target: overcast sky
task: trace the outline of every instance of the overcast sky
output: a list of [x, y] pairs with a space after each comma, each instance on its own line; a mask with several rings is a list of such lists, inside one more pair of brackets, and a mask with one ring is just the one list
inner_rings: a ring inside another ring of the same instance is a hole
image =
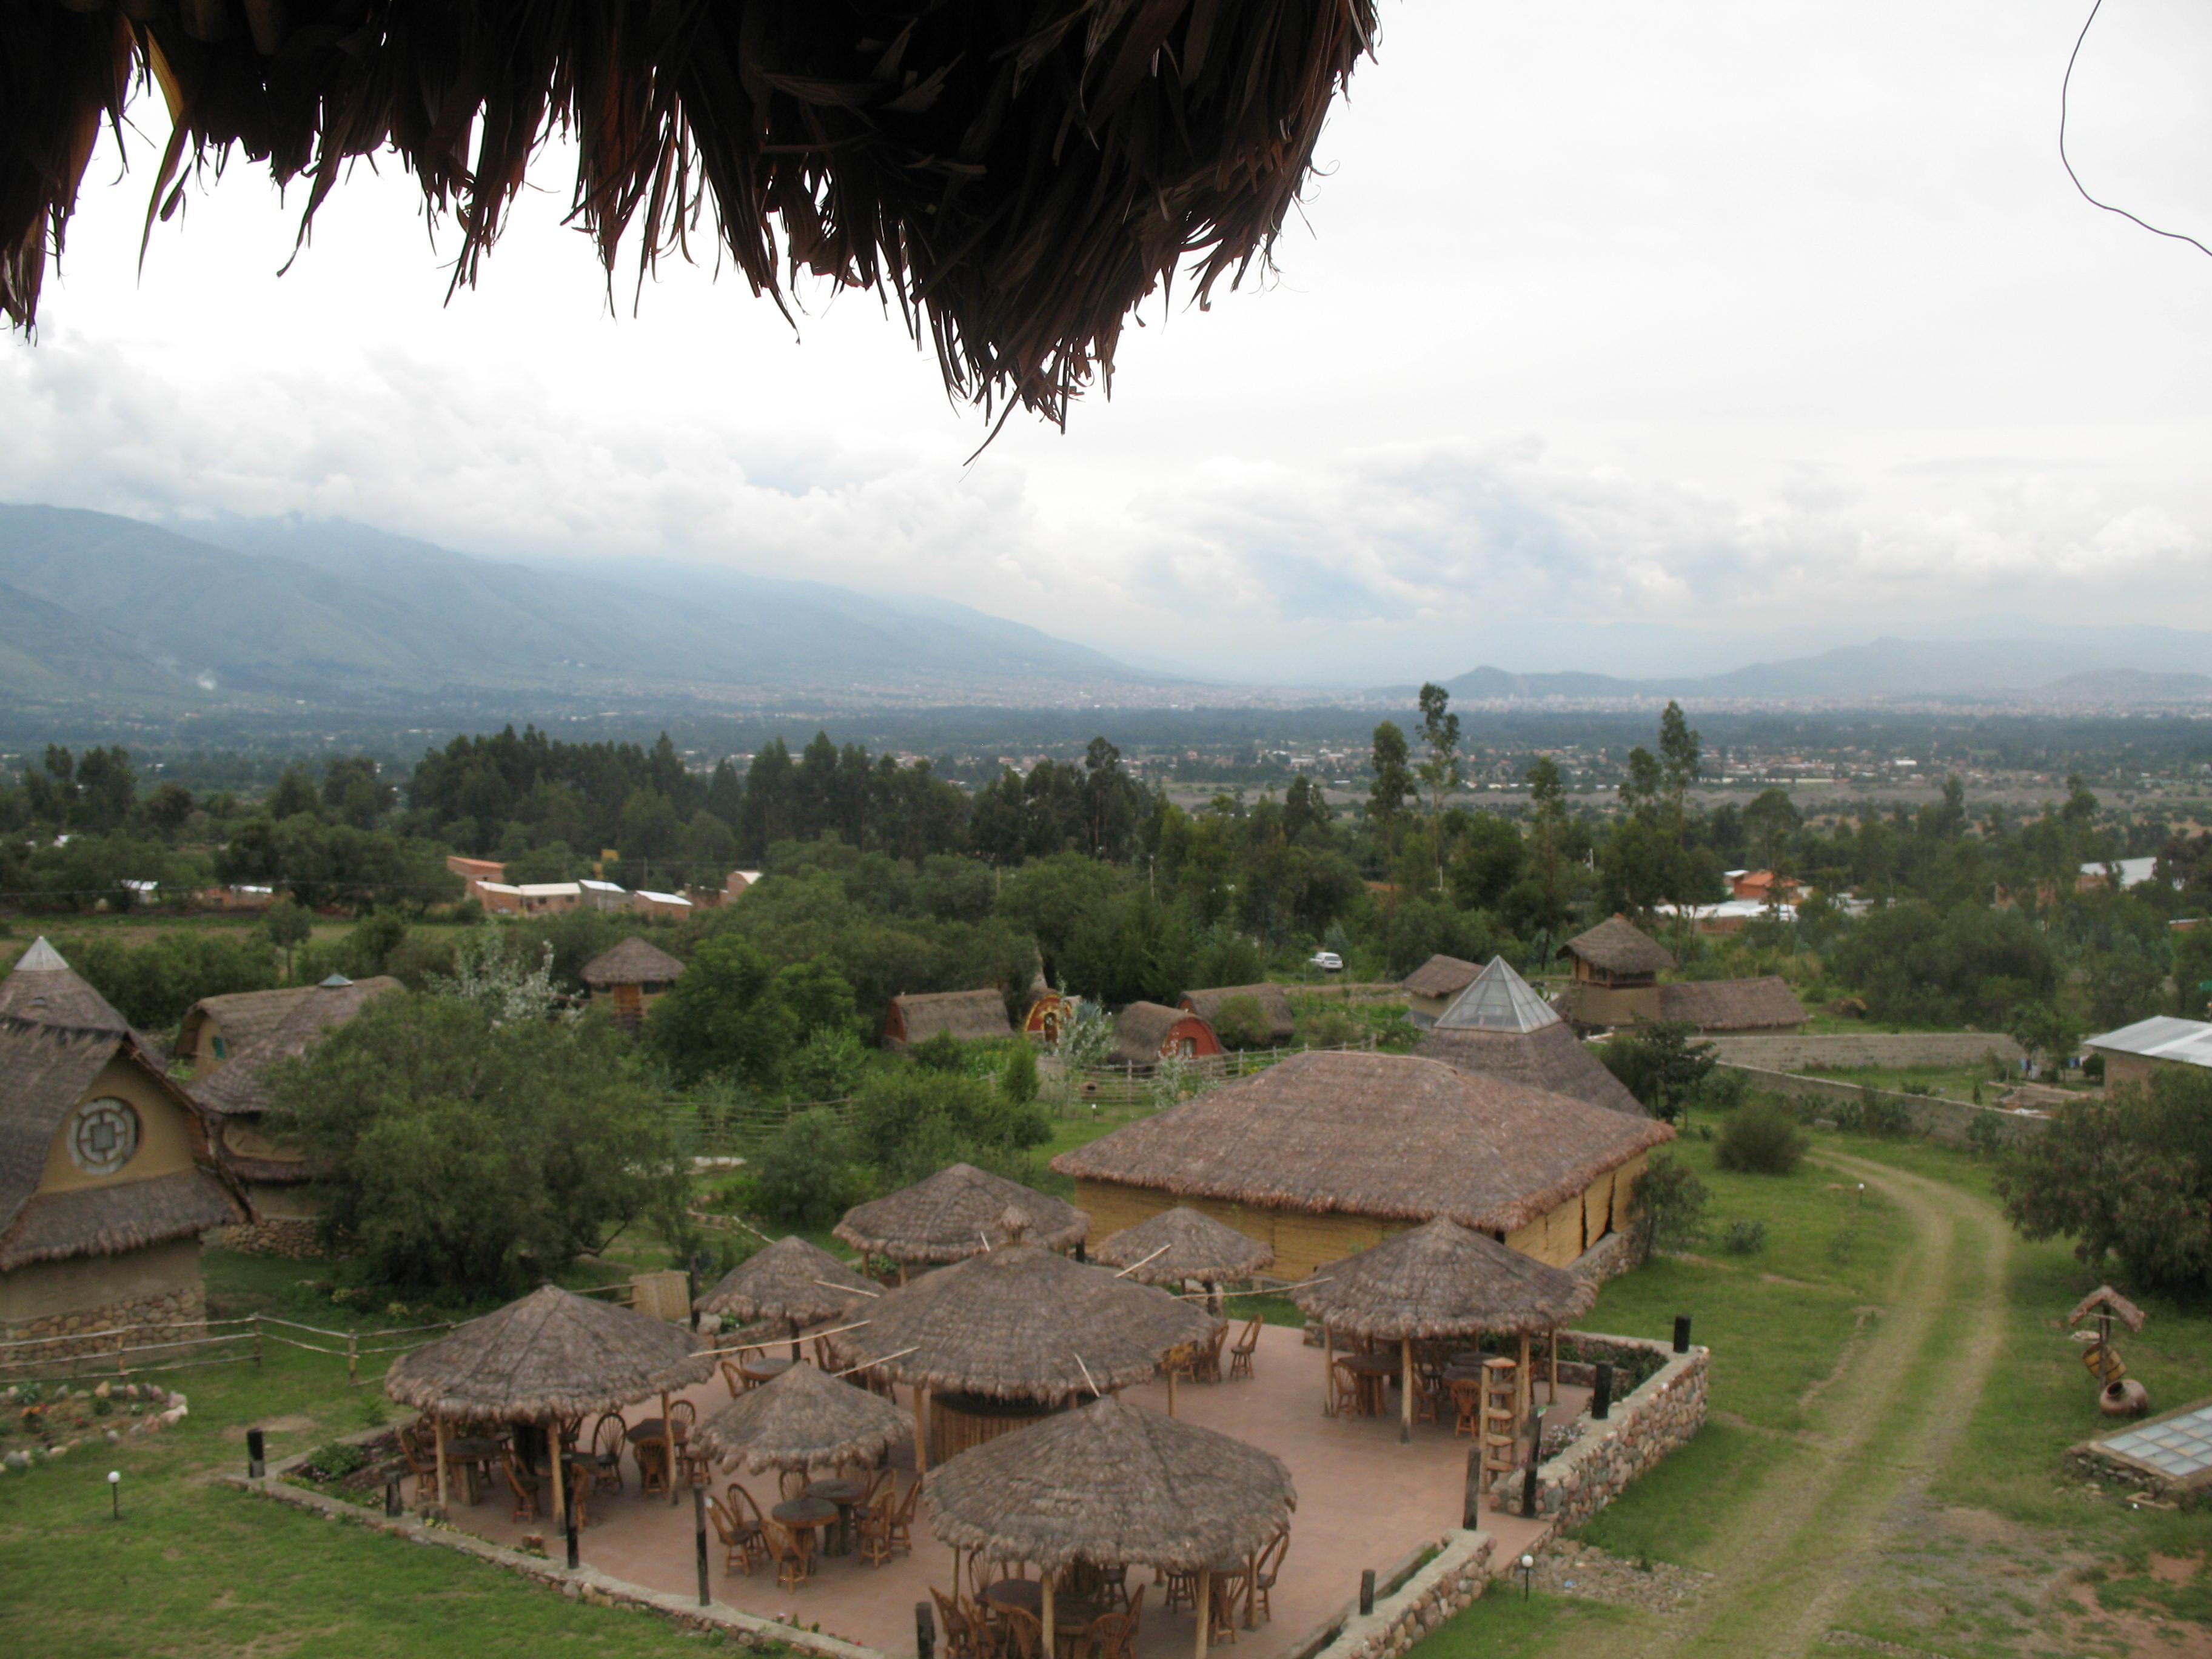
[[[1891, 632], [1992, 634], [2010, 620], [2212, 626], [2212, 258], [2094, 210], [2072, 192], [2055, 149], [2059, 80], [2087, 2], [1498, 5], [1383, 0], [1384, 33], [1322, 140], [1323, 173], [1278, 249], [1279, 274], [1199, 312], [1152, 303], [1120, 353], [1114, 397], [1083, 399], [1064, 434], [1018, 416], [972, 465], [984, 429], [871, 296], [810, 290], [797, 332], [738, 280], [678, 267], [613, 310], [588, 245], [557, 223], [569, 176], [556, 149], [474, 290], [445, 304], [447, 239], [433, 247], [409, 176], [358, 168], [285, 276], [297, 210], [242, 161], [154, 235], [142, 281], [135, 257], [163, 114], [145, 98], [127, 174], [111, 145], [95, 161], [36, 344], [0, 343], [0, 497], [149, 515], [215, 512], [345, 516], [471, 551], [540, 560], [669, 556], [951, 597], [1109, 649], [1242, 678], [1357, 682], [1449, 675], [1470, 667], [1718, 668]], [[2072, 150], [2087, 184], [2146, 217], [2212, 240], [2212, 10], [2199, 0], [2109, 0], [2075, 71]]]

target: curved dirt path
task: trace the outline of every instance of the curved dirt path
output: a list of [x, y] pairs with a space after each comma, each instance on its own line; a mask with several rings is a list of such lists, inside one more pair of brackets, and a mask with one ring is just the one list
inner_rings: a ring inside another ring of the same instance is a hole
[[1814, 1386], [1812, 1426], [1790, 1437], [1797, 1449], [1731, 1504], [1728, 1519], [1700, 1556], [1715, 1577], [1703, 1597], [1660, 1624], [1577, 1632], [1577, 1653], [1650, 1659], [1677, 1654], [1776, 1659], [1816, 1651], [1850, 1596], [1876, 1565], [1885, 1516], [1948, 1461], [1980, 1397], [2003, 1340], [2003, 1278], [2011, 1236], [1993, 1205], [1958, 1188], [1837, 1152], [1818, 1161], [1868, 1183], [1900, 1206], [1917, 1234], [1886, 1291], [1885, 1310], [1847, 1347], [1836, 1371]]

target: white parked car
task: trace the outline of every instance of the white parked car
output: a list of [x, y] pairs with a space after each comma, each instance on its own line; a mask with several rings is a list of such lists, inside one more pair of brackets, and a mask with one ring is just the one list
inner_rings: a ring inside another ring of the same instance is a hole
[[1318, 951], [1308, 959], [1308, 965], [1315, 967], [1327, 973], [1337, 973], [1343, 971], [1344, 964], [1340, 954], [1327, 951]]

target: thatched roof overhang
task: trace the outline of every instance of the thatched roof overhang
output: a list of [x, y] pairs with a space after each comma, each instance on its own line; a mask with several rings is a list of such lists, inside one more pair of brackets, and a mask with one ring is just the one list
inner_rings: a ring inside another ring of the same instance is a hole
[[1433, 955], [1401, 981], [1401, 988], [1413, 996], [1432, 999], [1455, 997], [1474, 981], [1482, 970], [1478, 964], [1441, 953]]
[[61, 1029], [135, 1036], [143, 1047], [148, 1040], [131, 1026], [122, 1015], [42, 937], [36, 939], [0, 983], [0, 1015]]
[[857, 1299], [872, 1296], [878, 1288], [828, 1252], [794, 1235], [767, 1245], [732, 1269], [692, 1304], [698, 1312], [727, 1316], [744, 1323], [758, 1320], [783, 1321], [800, 1327], [838, 1316]]
[[1013, 1032], [1002, 994], [994, 987], [950, 992], [902, 994], [891, 1000], [903, 1025], [904, 1041], [910, 1046], [939, 1035], [949, 1035], [960, 1041], [985, 1041], [1012, 1036]]
[[1542, 1263], [1471, 1229], [1440, 1218], [1352, 1257], [1321, 1267], [1313, 1283], [1292, 1292], [1299, 1309], [1332, 1330], [1372, 1340], [1392, 1342], [1497, 1334], [1533, 1334], [1566, 1326], [1593, 1306], [1597, 1289], [1589, 1280]]
[[401, 1403], [443, 1417], [543, 1421], [619, 1410], [640, 1400], [707, 1381], [715, 1371], [713, 1356], [695, 1352], [692, 1334], [686, 1328], [549, 1285], [396, 1360], [386, 1377], [386, 1393]]
[[0, 1237], [0, 1271], [10, 1271], [32, 1263], [82, 1256], [110, 1255], [197, 1237], [207, 1230], [244, 1220], [245, 1212], [213, 1175], [197, 1168], [108, 1186], [51, 1192], [31, 1198]]
[[919, 1182], [849, 1210], [835, 1230], [835, 1236], [860, 1250], [909, 1264], [957, 1261], [1018, 1237], [1049, 1249], [1070, 1249], [1088, 1236], [1089, 1217], [1066, 1202], [969, 1164], [957, 1163]]
[[824, 1471], [851, 1463], [871, 1464], [908, 1434], [912, 1425], [906, 1414], [890, 1401], [800, 1362], [763, 1385], [744, 1393], [707, 1419], [697, 1431], [700, 1449], [714, 1458], [741, 1458], [750, 1471]]
[[1211, 1283], [1245, 1278], [1273, 1264], [1274, 1253], [1271, 1246], [1252, 1239], [1213, 1218], [1184, 1206], [1176, 1206], [1107, 1238], [1092, 1249], [1093, 1258], [1103, 1266], [1126, 1270], [1127, 1276], [1150, 1285], [1178, 1285], [1189, 1279]]
[[1567, 953], [1606, 973], [1624, 975], [1653, 975], [1675, 966], [1674, 955], [1617, 914], [1566, 942], [1561, 948]]
[[1660, 987], [1659, 1016], [1664, 1021], [1686, 1023], [1702, 1031], [1738, 1031], [1797, 1027], [1809, 1018], [1787, 982], [1778, 976], [1769, 975], [1756, 978], [1669, 983]]
[[621, 985], [671, 985], [682, 975], [684, 964], [676, 957], [639, 936], [631, 936], [586, 962], [579, 971], [580, 979], [594, 990]]
[[1110, 1396], [988, 1441], [935, 1469], [923, 1489], [928, 1524], [939, 1541], [993, 1560], [1028, 1562], [1049, 1573], [1074, 1563], [1152, 1567], [1177, 1573], [1239, 1566], [1288, 1524], [1297, 1499], [1288, 1469], [1275, 1455], [1226, 1435]]
[[223, 1033], [227, 1048], [234, 1052], [275, 1029], [295, 1002], [313, 995], [317, 987], [295, 986], [258, 991], [222, 994], [200, 999], [188, 1009], [180, 1024], [178, 1044], [180, 1052], [197, 1051], [199, 1030], [211, 1019]]
[[641, 276], [708, 225], [755, 292], [777, 296], [799, 269], [895, 298], [911, 332], [933, 344], [949, 388], [982, 403], [1015, 399], [1053, 419], [1095, 374], [1109, 377], [1124, 318], [1188, 261], [1197, 295], [1265, 256], [1309, 173], [1314, 146], [1338, 89], [1374, 38], [1374, 0], [1253, 0], [1229, 8], [1177, 0], [1138, 7], [1098, 0], [952, 7], [913, 0], [775, 0], [678, 8], [644, 0], [551, 8], [494, 0], [292, 0], [289, 5], [18, 0], [0, 21], [0, 311], [28, 327], [103, 124], [120, 126], [134, 98], [158, 86], [174, 129], [150, 194], [164, 203], [185, 167], [212, 172], [240, 151], [284, 183], [304, 179], [309, 219], [359, 156], [392, 155], [419, 180], [434, 217], [452, 210], [461, 234], [453, 283], [471, 284], [536, 153], [557, 131], [574, 146], [573, 210], [611, 273], [633, 227]]
[[998, 1399], [1057, 1404], [1079, 1395], [1150, 1381], [1168, 1350], [1209, 1339], [1220, 1322], [1192, 1303], [1031, 1245], [1011, 1245], [932, 1272], [870, 1304], [864, 1324], [825, 1338], [842, 1366], [878, 1368], [898, 1382]]
[[1666, 1125], [1420, 1058], [1356, 1052], [1302, 1054], [1055, 1157], [1052, 1168], [1073, 1176], [1260, 1206], [1421, 1222], [1440, 1214], [1487, 1231], [1515, 1231], [1585, 1189], [1600, 1175], [1674, 1137]]

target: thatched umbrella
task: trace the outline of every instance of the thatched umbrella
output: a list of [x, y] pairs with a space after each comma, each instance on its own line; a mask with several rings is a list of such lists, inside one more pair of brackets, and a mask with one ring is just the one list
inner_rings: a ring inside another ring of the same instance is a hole
[[1178, 1205], [1109, 1237], [1091, 1251], [1095, 1261], [1123, 1270], [1123, 1276], [1152, 1285], [1178, 1285], [1192, 1279], [1211, 1285], [1249, 1276], [1273, 1263], [1273, 1249], [1195, 1209]]
[[808, 1364], [796, 1364], [774, 1380], [733, 1400], [702, 1423], [695, 1443], [710, 1456], [743, 1456], [749, 1469], [812, 1472], [854, 1463], [870, 1464], [905, 1436], [908, 1424], [894, 1403]]
[[835, 1235], [865, 1253], [887, 1256], [900, 1264], [902, 1283], [908, 1264], [955, 1262], [1019, 1237], [1049, 1249], [1069, 1249], [1087, 1236], [1089, 1218], [1069, 1204], [965, 1163], [954, 1164], [915, 1184], [850, 1209], [835, 1229]]
[[1199, 1306], [1035, 1246], [1014, 1243], [938, 1270], [887, 1292], [870, 1306], [866, 1322], [826, 1339], [841, 1364], [874, 1368], [915, 1389], [918, 1466], [927, 1466], [927, 1391], [939, 1390], [1057, 1408], [1085, 1393], [1109, 1391], [1152, 1380], [1169, 1351], [1210, 1339], [1219, 1322]]
[[990, 1559], [1034, 1562], [1044, 1575], [1044, 1629], [1052, 1630], [1052, 1574], [1078, 1561], [1097, 1565], [1149, 1565], [1164, 1571], [1200, 1574], [1198, 1654], [1206, 1652], [1211, 1570], [1246, 1562], [1287, 1526], [1297, 1500], [1290, 1474], [1279, 1458], [1236, 1438], [1109, 1396], [980, 1446], [940, 1468], [925, 1487], [929, 1523], [939, 1540]]
[[1323, 1327], [1327, 1346], [1340, 1329], [1366, 1340], [1401, 1343], [1403, 1365], [1401, 1440], [1410, 1439], [1413, 1391], [1413, 1341], [1493, 1333], [1521, 1336], [1516, 1410], [1527, 1401], [1529, 1334], [1553, 1330], [1589, 1311], [1597, 1294], [1591, 1282], [1543, 1263], [1457, 1223], [1440, 1218], [1322, 1269], [1316, 1282], [1292, 1292], [1298, 1307]]
[[799, 1357], [796, 1338], [802, 1327], [840, 1316], [857, 1299], [873, 1296], [878, 1289], [836, 1257], [799, 1237], [788, 1236], [763, 1248], [738, 1266], [693, 1303], [696, 1312], [730, 1316], [743, 1323], [762, 1319], [785, 1322], [793, 1337], [793, 1358]]
[[713, 1356], [694, 1352], [692, 1334], [684, 1328], [549, 1285], [394, 1361], [386, 1377], [386, 1391], [393, 1400], [430, 1413], [435, 1422], [440, 1506], [447, 1504], [446, 1425], [453, 1419], [482, 1419], [556, 1425], [553, 1477], [556, 1510], [562, 1507], [563, 1479], [557, 1448], [557, 1424], [589, 1414], [615, 1411], [658, 1394], [665, 1419], [668, 1393], [708, 1379], [715, 1369]]
[[0, 9], [0, 309], [28, 327], [49, 255], [58, 252], [100, 131], [157, 85], [174, 127], [150, 195], [168, 200], [182, 168], [219, 170], [235, 149], [301, 186], [310, 218], [359, 157], [390, 155], [419, 181], [434, 218], [453, 210], [460, 234], [453, 283], [471, 283], [549, 132], [574, 139], [573, 211], [611, 272], [629, 238], [645, 271], [664, 253], [690, 252], [703, 223], [754, 291], [776, 295], [799, 270], [878, 292], [935, 350], [949, 387], [983, 402], [1012, 398], [1060, 419], [1067, 398], [1111, 364], [1125, 316], [1188, 262], [1199, 297], [1264, 257], [1301, 189], [1335, 93], [1375, 37], [1374, 0], [1246, 0], [1235, 6], [1020, 1], [951, 7], [930, 0], [778, 0], [672, 7], [642, 0], [550, 7], [495, 0], [33, 0]]

